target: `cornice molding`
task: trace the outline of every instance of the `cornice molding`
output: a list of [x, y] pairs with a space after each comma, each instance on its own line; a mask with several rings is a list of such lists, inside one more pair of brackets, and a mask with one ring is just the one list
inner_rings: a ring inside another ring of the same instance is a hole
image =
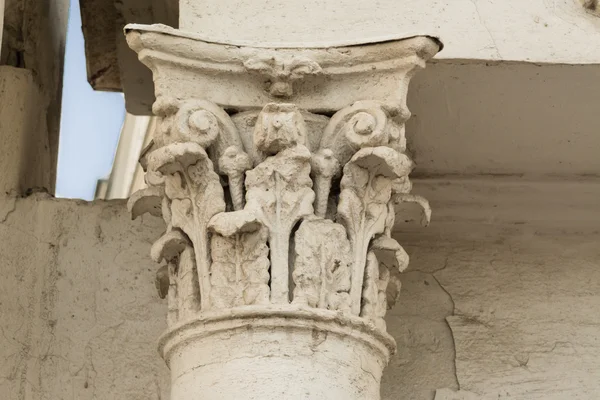
[[[155, 90], [158, 100], [175, 89], [179, 98], [192, 98], [198, 95], [190, 90], [201, 87], [204, 96], [225, 109], [243, 110], [260, 108], [270, 101], [281, 101], [292, 102], [302, 109], [314, 112], [334, 112], [353, 102], [365, 99], [385, 101], [391, 107], [406, 108], [404, 101], [410, 77], [442, 48], [441, 42], [435, 38], [425, 36], [348, 46], [336, 46], [305, 48], [279, 48], [257, 47], [207, 42], [189, 34], [161, 26], [128, 25], [125, 29], [129, 46], [137, 52], [141, 61], [153, 71], [155, 80]], [[175, 70], [181, 85], [173, 82], [167, 86], [160, 84], [163, 76], [167, 80]], [[187, 84], [188, 80], [194, 80], [194, 86]]]

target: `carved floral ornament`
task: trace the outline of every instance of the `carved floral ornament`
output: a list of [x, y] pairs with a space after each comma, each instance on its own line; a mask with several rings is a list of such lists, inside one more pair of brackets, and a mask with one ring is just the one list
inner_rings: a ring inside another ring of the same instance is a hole
[[[311, 112], [323, 108], [320, 104], [309, 110], [291, 102], [298, 95], [304, 105], [308, 100], [294, 90], [292, 83], [315, 77], [322, 79], [334, 67], [306, 55], [273, 57], [267, 50], [262, 57], [240, 50], [239, 65], [243, 65], [245, 77], [254, 74], [270, 76], [269, 85], [260, 88], [266, 92], [251, 98], [269, 97], [271, 101], [252, 107], [235, 107], [230, 112], [205, 98], [200, 90], [196, 96], [171, 97], [157, 84], [157, 99], [152, 111], [161, 119], [151, 148], [144, 157], [147, 187], [131, 196], [129, 206], [134, 218], [145, 212], [163, 217], [167, 232], [151, 246], [152, 259], [166, 264], [159, 272], [159, 292], [169, 300], [169, 326], [178, 325], [207, 312], [248, 307], [281, 308], [304, 310], [322, 309], [361, 318], [385, 332], [384, 314], [396, 301], [401, 286], [397, 275], [408, 266], [408, 255], [392, 235], [395, 216], [394, 205], [400, 202], [416, 202], [422, 206], [428, 222], [431, 211], [426, 200], [412, 194], [408, 176], [414, 165], [406, 154], [404, 123], [409, 115], [404, 102], [387, 103], [382, 100], [359, 100], [350, 95], [348, 105], [330, 116]], [[141, 60], [148, 56], [138, 49]]]
[[154, 109], [162, 121], [154, 139], [154, 149], [148, 154], [146, 177], [149, 187], [132, 195], [129, 204], [134, 217], [145, 211], [164, 217], [167, 231], [151, 248], [154, 261], [167, 263], [169, 305], [169, 321], [173, 324], [206, 310], [253, 305], [288, 304], [298, 307], [320, 308], [350, 313], [370, 320], [383, 329], [385, 312], [395, 301], [400, 285], [395, 274], [407, 268], [408, 255], [391, 236], [395, 216], [394, 203], [415, 200], [429, 212], [426, 200], [409, 194], [411, 187], [408, 177], [413, 165], [406, 155], [403, 131], [383, 104], [375, 101], [357, 102], [335, 114], [321, 131], [307, 128], [303, 113], [291, 103], [269, 103], [258, 113], [253, 130], [236, 128], [248, 118], [231, 117], [216, 105], [204, 100], [157, 102]]

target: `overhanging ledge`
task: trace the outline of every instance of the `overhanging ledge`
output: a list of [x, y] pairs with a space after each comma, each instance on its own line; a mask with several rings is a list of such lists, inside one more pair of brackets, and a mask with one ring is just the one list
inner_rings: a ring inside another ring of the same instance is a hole
[[181, 98], [195, 97], [200, 90], [215, 103], [227, 109], [242, 110], [261, 108], [267, 102], [284, 98], [303, 109], [313, 112], [334, 112], [358, 100], [367, 99], [383, 101], [401, 111], [408, 112], [404, 103], [409, 81], [415, 70], [419, 69], [443, 47], [439, 39], [429, 36], [417, 36], [406, 38], [388, 38], [382, 42], [367, 40], [364, 44], [326, 43], [311, 48], [289, 47], [246, 46], [239, 43], [212, 43], [204, 40], [197, 34], [185, 33], [163, 25], [128, 25], [125, 29], [129, 46], [137, 52], [141, 61], [153, 71], [157, 100], [174, 92]]

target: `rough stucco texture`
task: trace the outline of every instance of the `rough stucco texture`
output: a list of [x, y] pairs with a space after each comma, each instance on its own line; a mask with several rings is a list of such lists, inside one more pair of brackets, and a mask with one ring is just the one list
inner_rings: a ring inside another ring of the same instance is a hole
[[[600, 285], [599, 185], [594, 183], [564, 182], [543, 184], [458, 180], [451, 182], [428, 180], [415, 183], [415, 192], [428, 196], [434, 209], [434, 220], [429, 228], [399, 225], [396, 236], [411, 255], [410, 271], [403, 274], [402, 299], [387, 319], [390, 333], [397, 339], [399, 349], [384, 374], [382, 390], [383, 400], [600, 399], [600, 342]], [[0, 235], [3, 258], [0, 286], [0, 397], [4, 400], [55, 399], [88, 399], [117, 400], [168, 399], [169, 372], [156, 351], [156, 340], [165, 327], [166, 304], [158, 300], [154, 287], [155, 264], [148, 257], [150, 245], [163, 231], [159, 220], [147, 217], [131, 222], [123, 202], [81, 203], [35, 195], [25, 198], [4, 198], [0, 203]]]
[[54, 169], [50, 147], [47, 124], [45, 119], [47, 112], [39, 87], [35, 81], [32, 71], [26, 69], [7, 66], [0, 66], [0, 96], [1, 100], [0, 113], [0, 141], [2, 145], [0, 149], [0, 193], [14, 191], [22, 194], [28, 189], [34, 187], [43, 187], [51, 190], [54, 186]]
[[[405, 275], [403, 296], [397, 312], [402, 322], [398, 332], [395, 325], [390, 327], [398, 341], [400, 351], [394, 363], [407, 362], [402, 368], [388, 370], [383, 390], [389, 400], [396, 399], [402, 387], [413, 393], [413, 399], [431, 399], [435, 386], [442, 388], [442, 382], [454, 390], [459, 382], [461, 389], [476, 394], [457, 398], [551, 400], [600, 398], [600, 342], [600, 319], [597, 311], [600, 306], [599, 233], [574, 233], [565, 238], [562, 233], [525, 230], [521, 227], [469, 227], [468, 231], [446, 226], [434, 243], [429, 236], [414, 237], [407, 249], [413, 258], [413, 270]], [[447, 316], [456, 349], [457, 383], [448, 374], [452, 365], [448, 358], [452, 351], [452, 340], [447, 326], [440, 325], [440, 313], [454, 302], [454, 315]], [[388, 392], [387, 382], [395, 382], [399, 391]], [[417, 312], [408, 315], [408, 304]], [[443, 308], [431, 304], [437, 300]], [[420, 267], [429, 273], [418, 272]]]
[[455, 315], [447, 319], [455, 336], [457, 374], [461, 387], [480, 395], [485, 399], [509, 398], [535, 400], [584, 399], [600, 399], [600, 317], [598, 313], [600, 306], [599, 234], [579, 232], [569, 236], [534, 231], [524, 232], [520, 229], [506, 230], [502, 236], [493, 238], [483, 228], [469, 234], [487, 236], [492, 243], [483, 243], [474, 250], [468, 247], [448, 255], [447, 267], [436, 275], [441, 283], [453, 296], [455, 304]]
[[[487, 400], [506, 399], [537, 400], [600, 399], [600, 245], [600, 206], [598, 202], [600, 187], [597, 183], [572, 182], [508, 184], [501, 179], [477, 183], [457, 180], [453, 183], [432, 180], [415, 186], [415, 191], [430, 198], [434, 211], [433, 224], [427, 228], [400, 227], [396, 236], [411, 256], [409, 271], [403, 275], [402, 297], [390, 320], [390, 330], [398, 342], [399, 352], [384, 375], [383, 398], [432, 399], [437, 389], [448, 388], [438, 392], [436, 400]], [[456, 351], [456, 378], [452, 378], [453, 343]], [[441, 323], [446, 316], [451, 330]]]
[[408, 103], [412, 116], [407, 123], [408, 146], [417, 165], [416, 173], [427, 176], [447, 174], [553, 176], [599, 176], [600, 170], [598, 123], [595, 116], [600, 102], [600, 70], [597, 66], [547, 65], [542, 67], [531, 64], [472, 64], [458, 65], [445, 62], [435, 62], [415, 75], [409, 90]]
[[3, 258], [0, 297], [2, 316], [0, 326], [0, 398], [5, 400], [44, 399], [79, 399], [131, 400], [165, 399], [168, 391], [168, 372], [156, 350], [156, 340], [164, 328], [166, 308], [156, 295], [154, 285], [155, 264], [147, 256], [150, 244], [159, 232], [159, 225], [149, 218], [131, 222], [123, 202], [86, 204], [73, 201], [57, 200], [41, 195], [26, 198], [6, 199], [0, 202], [0, 234]]
[[[9, 78], [4, 84], [1, 107], [3, 121], [14, 121], [20, 118], [31, 118], [36, 121], [3, 127], [2, 134], [18, 137], [9, 130], [22, 125], [25, 130], [33, 128], [33, 124], [41, 124], [37, 129], [25, 132], [24, 140], [36, 142], [28, 146], [37, 146], [38, 142], [44, 144], [45, 157], [50, 157], [50, 167], [39, 165], [49, 179], [35, 183], [53, 192], [55, 183], [60, 125], [63, 67], [69, 4], [69, 0], [40, 1], [36, 0], [6, 0], [2, 52], [0, 59], [0, 64], [12, 66], [24, 69], [24, 74], [29, 74], [25, 95], [13, 95], [17, 97], [23, 97], [28, 101], [20, 103], [11, 100], [11, 94], [5, 91], [14, 92], [24, 89], [21, 83], [14, 84]], [[3, 69], [2, 76], [11, 78], [7, 71]], [[6, 118], [4, 112], [13, 117]]]
[[402, 0], [381, 0], [374, 2], [355, 0], [343, 0], [327, 2], [312, 0], [295, 1], [283, 0], [229, 0], [213, 1], [181, 0], [180, 29], [198, 33], [217, 42], [226, 42], [230, 39], [279, 44], [353, 41], [401, 35], [429, 34], [441, 37], [447, 46], [439, 57], [447, 59], [507, 60], [536, 62], [593, 64], [598, 62], [600, 54], [595, 50], [600, 36], [600, 20], [576, 0]]

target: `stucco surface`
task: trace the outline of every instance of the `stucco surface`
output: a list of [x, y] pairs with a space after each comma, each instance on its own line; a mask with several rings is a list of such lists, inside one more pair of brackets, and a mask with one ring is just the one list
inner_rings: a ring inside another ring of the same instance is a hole
[[[38, 168], [45, 176], [42, 180], [38, 175], [28, 181], [35, 181], [35, 185], [44, 187], [53, 193], [55, 184], [59, 137], [62, 88], [62, 81], [69, 1], [63, 0], [48, 2], [33, 0], [6, 0], [2, 40], [2, 53], [0, 58], [2, 87], [0, 111], [3, 123], [0, 133], [11, 144], [9, 148], [19, 151], [12, 142], [20, 141], [29, 151], [15, 162], [20, 163], [31, 163], [31, 159], [42, 156], [41, 164], [36, 167], [24, 166], [20, 171]], [[22, 69], [22, 71], [11, 71], [8, 66]]]
[[597, 153], [600, 146], [600, 131], [596, 112], [600, 103], [600, 67], [589, 65], [538, 65], [519, 63], [491, 63], [457, 64], [440, 61], [417, 73], [409, 89], [408, 105], [413, 117], [407, 122], [408, 146], [417, 165], [415, 173], [422, 176], [443, 175], [523, 175], [528, 177], [553, 176], [600, 176], [600, 158]]
[[[600, 206], [597, 201], [600, 187], [597, 182], [512, 182], [505, 179], [494, 179], [486, 181], [457, 180], [450, 183], [438, 180], [419, 181], [414, 190], [430, 198], [434, 211], [433, 224], [427, 228], [398, 227], [397, 237], [411, 255], [411, 268], [404, 275], [402, 296], [393, 317], [399, 320], [389, 328], [398, 341], [399, 357], [384, 374], [383, 398], [396, 399], [399, 393], [406, 393], [408, 399], [432, 399], [436, 389], [444, 388], [440, 383], [449, 382], [447, 390], [440, 390], [435, 400], [518, 399], [597, 399], [600, 395], [598, 361], [600, 357], [600, 322], [597, 311], [600, 306], [599, 286], [600, 244]], [[452, 366], [447, 357], [453, 353], [453, 343], [456, 351], [456, 379], [452, 379]], [[404, 348], [412, 355], [401, 363]], [[450, 329], [439, 322], [447, 318]], [[388, 390], [393, 383], [398, 388], [397, 392]], [[420, 371], [416, 378], [410, 374]]]
[[194, 0], [182, 0], [180, 7], [180, 29], [197, 32], [214, 41], [240, 40], [287, 45], [302, 43], [360, 41], [370, 39], [383, 39], [399, 35], [431, 34], [440, 36], [446, 44], [445, 51], [438, 56], [443, 59], [472, 59], [564, 63], [600, 63], [600, 19], [585, 10], [578, 0], [404, 0], [380, 0], [376, 2], [353, 0], [330, 1], [242, 0], [224, 0], [217, 2], [201, 2]]
[[[410, 269], [402, 275], [403, 288], [399, 303], [387, 318], [389, 330], [400, 348], [383, 375], [382, 398], [386, 400], [412, 399], [435, 400], [518, 399], [594, 399], [600, 396], [598, 369], [600, 354], [599, 287], [600, 185], [593, 180], [536, 182], [503, 178], [443, 180], [429, 179], [415, 181], [414, 192], [428, 196], [434, 209], [433, 222], [428, 228], [398, 223], [395, 236], [411, 256]], [[168, 371], [156, 350], [156, 341], [165, 328], [166, 304], [159, 300], [153, 284], [156, 267], [148, 255], [151, 242], [161, 234], [161, 222], [147, 217], [131, 222], [123, 202], [87, 203], [55, 199], [39, 194], [24, 198], [4, 198], [0, 203], [0, 235], [3, 258], [0, 292], [2, 316], [0, 334], [0, 392], [6, 400], [41, 399], [169, 399]]]
[[45, 195], [38, 194], [25, 198], [2, 199], [0, 233], [3, 246], [2, 279], [0, 285], [0, 301], [2, 309], [0, 348], [0, 398], [7, 400], [42, 399], [54, 400], [61, 399], [166, 399], [168, 390], [168, 372], [156, 350], [156, 340], [165, 326], [166, 305], [159, 301], [154, 286], [155, 265], [147, 257], [150, 240], [157, 234], [157, 227], [150, 218], [131, 222], [123, 202], [87, 204], [73, 201], [53, 199]]
[[48, 128], [45, 117], [47, 112], [43, 96], [31, 70], [6, 66], [0, 66], [0, 96], [1, 100], [0, 111], [0, 165], [0, 193], [13, 192], [22, 193], [33, 187], [44, 187], [49, 189], [53, 187], [55, 174], [53, 170], [52, 158], [49, 148]]

